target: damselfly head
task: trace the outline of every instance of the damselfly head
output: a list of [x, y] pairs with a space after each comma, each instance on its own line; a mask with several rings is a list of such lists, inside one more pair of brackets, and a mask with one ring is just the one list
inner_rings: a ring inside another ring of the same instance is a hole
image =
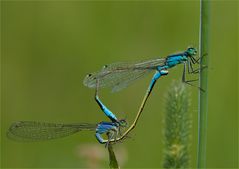
[[186, 53], [190, 56], [188, 57], [192, 57], [197, 54], [197, 49], [192, 47], [189, 47], [186, 51]]
[[121, 119], [120, 121], [119, 119], [119, 123], [121, 127], [127, 127], [127, 125], [128, 125], [126, 120], [125, 119]]

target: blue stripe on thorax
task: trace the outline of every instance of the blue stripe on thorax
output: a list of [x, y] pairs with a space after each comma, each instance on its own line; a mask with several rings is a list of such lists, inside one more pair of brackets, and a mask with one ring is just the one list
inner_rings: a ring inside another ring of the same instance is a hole
[[187, 56], [183, 53], [181, 54], [171, 55], [166, 58], [166, 63], [165, 65], [169, 68], [176, 66], [178, 64], [180, 64], [184, 62], [185, 61], [187, 61]]
[[117, 124], [116, 123], [108, 122], [103, 122], [99, 123], [96, 129], [96, 132], [100, 134], [106, 133], [108, 131], [113, 129], [117, 129]]

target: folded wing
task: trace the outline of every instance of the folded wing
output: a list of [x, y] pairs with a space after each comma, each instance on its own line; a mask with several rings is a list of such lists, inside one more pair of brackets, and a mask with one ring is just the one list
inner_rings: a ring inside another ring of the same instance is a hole
[[42, 122], [28, 121], [20, 121], [12, 124], [9, 129], [7, 133], [8, 138], [19, 141], [37, 141], [46, 140], [64, 137], [68, 136], [83, 130], [95, 130], [96, 126], [96, 124], [81, 123], [79, 124], [59, 124]]
[[165, 59], [160, 58], [160, 59], [149, 60], [132, 63], [115, 63], [107, 65], [104, 66], [101, 71], [90, 74], [87, 75], [84, 80], [84, 85], [90, 88], [96, 88], [96, 79], [100, 80], [99, 81], [99, 87], [103, 88], [106, 87], [112, 88], [112, 91], [115, 92], [120, 90], [126, 87], [132, 83], [136, 80], [146, 75], [154, 70], [159, 66], [165, 63]]

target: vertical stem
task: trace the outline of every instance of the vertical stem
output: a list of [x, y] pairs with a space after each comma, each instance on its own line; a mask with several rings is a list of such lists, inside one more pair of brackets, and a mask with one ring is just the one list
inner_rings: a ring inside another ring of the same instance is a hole
[[113, 150], [113, 148], [112, 144], [109, 144], [108, 146], [109, 158], [110, 164], [109, 162], [109, 167], [112, 169], [119, 169], [120, 168], [117, 161], [115, 154]]
[[207, 124], [208, 104], [208, 89], [207, 85], [208, 81], [208, 65], [209, 45], [209, 40], [208, 42], [209, 36], [209, 1], [207, 0], [201, 0], [200, 3], [200, 47], [199, 45], [200, 51], [201, 62], [200, 67], [201, 68], [200, 75], [200, 87], [205, 91], [200, 91], [199, 98], [199, 107], [198, 128], [198, 135], [197, 164], [197, 168], [206, 168], [206, 152], [207, 132]]

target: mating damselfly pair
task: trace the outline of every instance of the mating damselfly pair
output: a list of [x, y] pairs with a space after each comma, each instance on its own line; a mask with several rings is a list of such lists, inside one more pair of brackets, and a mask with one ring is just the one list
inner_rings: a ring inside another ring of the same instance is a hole
[[[119, 141], [125, 138], [135, 126], [143, 110], [147, 100], [156, 82], [161, 76], [165, 76], [168, 74], [168, 70], [180, 64], [184, 64], [182, 76], [182, 81], [190, 85], [195, 86], [190, 83], [196, 80], [186, 80], [186, 73], [191, 74], [199, 73], [199, 69], [195, 69], [194, 65], [199, 63], [199, 56], [196, 60], [197, 49], [189, 47], [186, 51], [167, 56], [168, 57], [148, 60], [131, 63], [115, 63], [104, 66], [100, 71], [87, 75], [84, 80], [84, 85], [90, 88], [96, 88], [95, 100], [105, 114], [112, 122], [101, 122], [97, 124], [80, 123], [74, 124], [59, 124], [40, 122], [22, 121], [13, 123], [8, 130], [8, 137], [16, 140], [29, 141], [47, 140], [57, 138], [68, 136], [83, 130], [93, 130], [97, 139], [100, 143], [108, 145], [110, 143]], [[134, 121], [126, 131], [122, 134], [120, 130], [128, 125], [125, 119], [118, 120], [115, 114], [108, 109], [101, 101], [98, 96], [98, 89], [106, 87], [112, 88], [112, 91], [118, 91], [126, 87], [130, 84], [153, 71], [155, 72], [140, 106]], [[103, 139], [102, 134], [106, 134], [109, 138]]]

